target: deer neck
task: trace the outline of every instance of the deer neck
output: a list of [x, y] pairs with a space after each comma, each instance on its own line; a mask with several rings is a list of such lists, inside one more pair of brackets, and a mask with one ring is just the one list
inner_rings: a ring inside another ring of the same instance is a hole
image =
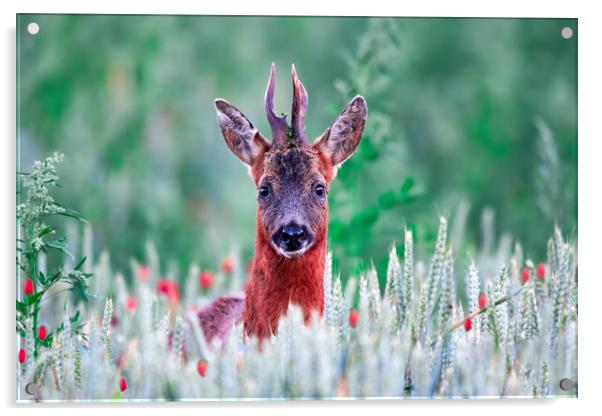
[[310, 249], [301, 256], [290, 259], [278, 254], [269, 242], [264, 237], [258, 225], [251, 277], [246, 288], [246, 295], [244, 319], [246, 333], [257, 335], [261, 338], [275, 333], [279, 318], [287, 313], [289, 304], [299, 305], [302, 309], [306, 323], [310, 320], [313, 313], [323, 314], [323, 280], [325, 264], [327, 233], [326, 227], [317, 235], [316, 240]]

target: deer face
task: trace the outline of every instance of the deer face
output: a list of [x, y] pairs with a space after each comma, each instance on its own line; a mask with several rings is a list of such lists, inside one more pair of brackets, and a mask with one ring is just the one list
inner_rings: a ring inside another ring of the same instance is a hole
[[228, 147], [238, 158], [250, 167], [250, 172], [258, 193], [258, 231], [277, 253], [287, 258], [302, 256], [318, 241], [323, 241], [326, 235], [328, 216], [327, 196], [330, 182], [335, 175], [337, 167], [353, 154], [361, 138], [367, 115], [367, 107], [363, 97], [357, 96], [349, 102], [337, 119], [313, 144], [308, 143], [304, 130], [304, 119], [308, 101], [305, 89], [298, 78], [294, 66], [292, 70], [293, 90], [292, 120], [290, 128], [286, 122], [286, 115], [277, 116], [273, 108], [273, 95], [275, 83], [275, 67], [273, 63], [265, 98], [266, 113], [272, 130], [272, 141], [268, 142], [240, 111], [222, 99], [215, 99], [218, 121]]
[[299, 149], [294, 147], [287, 149], [277, 149], [266, 153], [260, 175], [257, 181], [259, 216], [264, 228], [265, 237], [279, 253], [287, 257], [293, 257], [301, 255], [311, 247], [315, 241], [317, 236], [323, 235], [327, 220], [327, 190], [330, 176], [327, 167], [323, 167], [318, 152], [313, 152], [311, 148]]

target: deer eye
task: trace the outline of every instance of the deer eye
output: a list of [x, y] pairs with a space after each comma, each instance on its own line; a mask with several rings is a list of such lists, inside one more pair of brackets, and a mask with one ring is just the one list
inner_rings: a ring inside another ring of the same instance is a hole
[[314, 192], [315, 190], [316, 195], [320, 196], [318, 197], [323, 197], [325, 194], [325, 187], [322, 185], [320, 184], [316, 186]]
[[266, 197], [270, 194], [270, 191], [268, 186], [264, 185], [259, 188], [259, 197], [265, 198]]

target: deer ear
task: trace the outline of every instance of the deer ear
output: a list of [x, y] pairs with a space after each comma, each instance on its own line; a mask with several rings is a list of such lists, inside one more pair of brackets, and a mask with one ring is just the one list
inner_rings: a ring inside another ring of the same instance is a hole
[[238, 109], [222, 99], [216, 99], [214, 103], [217, 113], [218, 122], [226, 143], [228, 147], [236, 157], [248, 165], [252, 165], [258, 156], [270, 148], [270, 144]]
[[339, 165], [351, 156], [357, 147], [360, 141], [367, 117], [367, 106], [364, 98], [358, 95], [349, 102], [333, 124], [318, 138], [314, 144], [316, 148], [329, 157], [333, 166]]

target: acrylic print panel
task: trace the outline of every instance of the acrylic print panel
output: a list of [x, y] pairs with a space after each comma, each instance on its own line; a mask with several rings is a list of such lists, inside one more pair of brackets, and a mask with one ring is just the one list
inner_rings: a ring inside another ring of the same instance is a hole
[[18, 150], [16, 379], [18, 401], [78, 401], [385, 398], [536, 398], [577, 396], [577, 120], [576, 97], [577, 20], [573, 19], [487, 19], [65, 15], [17, 15], [18, 108]]

